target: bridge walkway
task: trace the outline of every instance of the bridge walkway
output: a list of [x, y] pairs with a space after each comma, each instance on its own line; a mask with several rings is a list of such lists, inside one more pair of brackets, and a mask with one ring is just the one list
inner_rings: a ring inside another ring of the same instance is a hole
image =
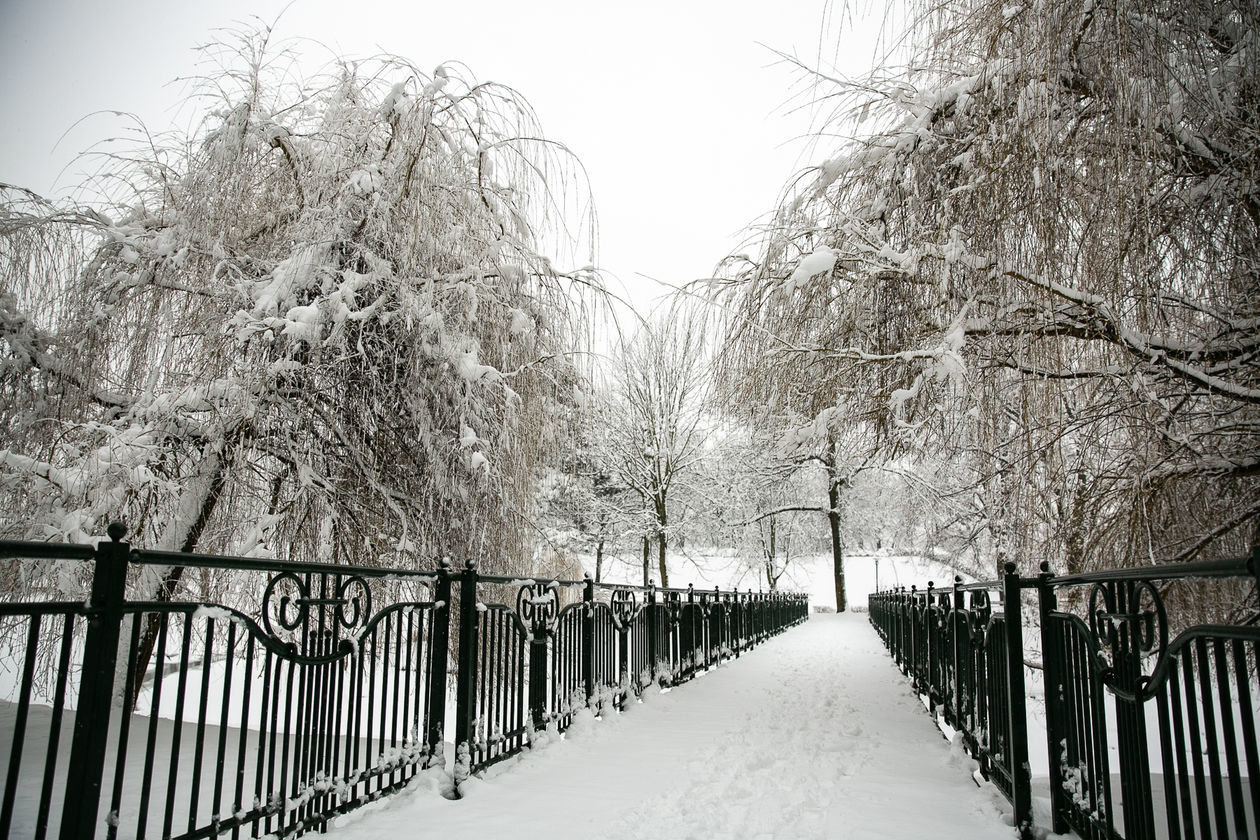
[[649, 692], [645, 701], [619, 716], [577, 721], [566, 736], [465, 784], [465, 799], [451, 802], [438, 795], [439, 777], [423, 778], [409, 790], [340, 818], [330, 834], [340, 840], [431, 836], [451, 840], [506, 836], [555, 840], [599, 838], [774, 838], [954, 838], [972, 840], [1012, 837], [1009, 806], [995, 789], [972, 782], [973, 761], [943, 738], [882, 646], [864, 614], [820, 615], [675, 691]]

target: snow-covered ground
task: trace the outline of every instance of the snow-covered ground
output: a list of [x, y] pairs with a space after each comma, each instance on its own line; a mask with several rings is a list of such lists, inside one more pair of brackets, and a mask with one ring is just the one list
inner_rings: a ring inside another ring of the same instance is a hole
[[944, 739], [889, 658], [864, 615], [820, 615], [694, 681], [670, 691], [653, 692], [623, 715], [577, 721], [566, 737], [493, 769], [486, 778], [469, 780], [462, 802], [442, 799], [438, 774], [423, 776], [406, 791], [339, 818], [331, 835], [343, 840], [408, 836], [420, 827], [447, 840], [503, 835], [551, 838], [842, 838], [933, 837], [942, 839], [1010, 838], [1009, 807], [996, 789], [972, 782], [972, 761]]

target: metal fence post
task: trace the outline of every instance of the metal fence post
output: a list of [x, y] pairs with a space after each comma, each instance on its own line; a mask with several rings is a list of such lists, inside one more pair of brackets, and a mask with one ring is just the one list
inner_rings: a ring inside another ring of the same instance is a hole
[[436, 574], [436, 583], [434, 593], [435, 606], [432, 617], [429, 645], [429, 673], [427, 707], [426, 748], [428, 752], [427, 766], [436, 757], [441, 758], [444, 738], [450, 631], [451, 575], [449, 562], [443, 557]]
[[544, 729], [547, 722], [547, 687], [549, 675], [548, 667], [548, 629], [544, 621], [532, 622], [529, 652], [529, 672], [528, 697], [531, 725], [536, 730]]
[[645, 610], [647, 618], [647, 658], [652, 680], [657, 679], [658, 626], [659, 614], [655, 594], [655, 586], [650, 581], [645, 600]]
[[953, 681], [952, 706], [952, 719], [946, 718], [954, 729], [962, 729], [963, 713], [962, 676], [963, 658], [962, 649], [964, 632], [969, 631], [969, 623], [965, 611], [965, 596], [961, 589], [962, 579], [960, 575], [955, 575], [952, 597], [953, 612], [950, 618], [951, 623], [952, 643], [951, 648]]
[[937, 598], [934, 581], [929, 580], [927, 588], [924, 614], [925, 620], [926, 666], [926, 688], [929, 715], [935, 718], [939, 690], [940, 670], [940, 660], [939, 641], [934, 613], [937, 608], [936, 600]]
[[1066, 737], [1063, 718], [1065, 664], [1051, 624], [1050, 613], [1058, 608], [1055, 590], [1048, 582], [1051, 576], [1049, 562], [1042, 562], [1037, 587], [1042, 646], [1043, 670], [1052, 829], [1055, 834], [1064, 834], [1070, 829], [1067, 821], [1068, 799], [1063, 783], [1063, 762], [1066, 758], [1062, 744]]
[[1015, 562], [1007, 562], [1003, 582], [1004, 608], [1005, 614], [1007, 685], [1008, 690], [1007, 703], [1011, 733], [1010, 752], [1010, 768], [1014, 822], [1020, 837], [1030, 840], [1032, 836], [1031, 770], [1029, 763], [1029, 748], [1027, 730], [1026, 697], [1023, 657], [1024, 653], [1022, 628], [1021, 583]]
[[98, 543], [92, 589], [86, 612], [87, 623], [78, 712], [75, 717], [65, 792], [67, 807], [62, 822], [60, 837], [64, 840], [95, 836], [103, 773], [105, 762], [124, 598], [129, 545], [122, 541], [127, 529], [122, 523], [111, 523], [107, 529], [111, 541]]
[[681, 631], [680, 635], [680, 649], [681, 669], [688, 675], [694, 674], [700, 667], [697, 654], [702, 645], [702, 638], [697, 638], [696, 604], [694, 588], [694, 584], [689, 583], [687, 589], [687, 606], [684, 611], [687, 617], [687, 642], [688, 652], [685, 658], [682, 652]]
[[455, 738], [457, 755], [454, 776], [456, 796], [459, 796], [459, 785], [467, 776], [472, 763], [472, 750], [475, 733], [476, 691], [476, 671], [478, 656], [477, 627], [477, 574], [475, 560], [466, 560], [464, 569], [460, 575], [460, 603], [459, 616], [456, 693], [456, 727]]
[[1116, 611], [1107, 617], [1120, 625], [1113, 631], [1118, 642], [1113, 651], [1115, 700], [1120, 779], [1124, 806], [1124, 835], [1127, 840], [1154, 840], [1155, 834], [1146, 722], [1142, 695], [1142, 648], [1140, 623], [1143, 617], [1137, 585], [1131, 580], [1115, 585]]
[[911, 679], [912, 688], [918, 693], [922, 692], [919, 674], [919, 656], [921, 631], [919, 625], [917, 612], [918, 598], [918, 589], [917, 584], [911, 584], [909, 596], [907, 603], [909, 653], [907, 661], [908, 667], [908, 673]]
[[594, 642], [595, 624], [594, 581], [587, 572], [584, 578], [583, 596], [584, 606], [583, 618], [582, 659], [582, 673], [587, 705], [590, 706], [595, 693], [595, 646]]
[[717, 627], [717, 640], [711, 640], [711, 646], [717, 650], [716, 661], [720, 664], [724, 657], [723, 651], [728, 633], [727, 626], [729, 622], [729, 611], [724, 608], [720, 588], [715, 585], [713, 599], [713, 608], [718, 616]]

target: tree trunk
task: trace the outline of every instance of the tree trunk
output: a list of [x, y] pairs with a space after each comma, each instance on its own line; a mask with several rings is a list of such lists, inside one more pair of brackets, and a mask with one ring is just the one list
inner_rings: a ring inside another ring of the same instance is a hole
[[596, 583], [601, 582], [604, 541], [605, 540], [601, 539], [597, 542], [596, 551], [595, 574], [594, 579]]
[[828, 484], [828, 498], [829, 502], [828, 515], [832, 547], [836, 606], [837, 612], [845, 612], [847, 608], [843, 555], [840, 532], [841, 517], [839, 508], [840, 500], [840, 484], [834, 473], [830, 473]]
[[[202, 533], [220, 498], [226, 481], [227, 462], [221, 453], [215, 455], [208, 486], [201, 497], [196, 516], [185, 534], [179, 549], [182, 553], [193, 553]], [[147, 613], [144, 618], [144, 625], [139, 642], [133, 674], [133, 693], [126, 700], [128, 713], [133, 713], [143, 686], [143, 681], [153, 654], [160, 627], [161, 619], [159, 613]], [[160, 603], [170, 602], [186, 567], [175, 566], [166, 569], [151, 599]]]
[[669, 585], [666, 558], [667, 539], [663, 529], [658, 536], [658, 562], [661, 579], [661, 586], [666, 589]]
[[642, 570], [643, 580], [642, 585], [645, 587], [649, 586], [650, 582], [650, 537], [646, 535], [643, 537], [642, 550]]
[[664, 500], [660, 499], [656, 504], [656, 511], [658, 522], [658, 562], [662, 588], [668, 588], [669, 584], [666, 558], [667, 542], [666, 532], [667, 516]]

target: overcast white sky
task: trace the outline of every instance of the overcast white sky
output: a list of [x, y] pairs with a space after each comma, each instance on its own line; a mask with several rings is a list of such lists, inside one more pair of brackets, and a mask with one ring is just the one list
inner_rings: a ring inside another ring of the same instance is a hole
[[[75, 157], [94, 142], [119, 133], [124, 122], [112, 115], [85, 116], [103, 110], [137, 113], [152, 130], [171, 127], [185, 86], [173, 80], [197, 72], [195, 46], [215, 38], [214, 29], [256, 17], [276, 25], [278, 39], [310, 39], [348, 57], [394, 52], [427, 69], [449, 60], [464, 62], [478, 79], [510, 84], [532, 104], [547, 135], [568, 145], [588, 170], [600, 221], [600, 263], [641, 307], [660, 291], [645, 276], [673, 285], [708, 275], [720, 258], [738, 245], [744, 228], [770, 210], [789, 175], [813, 159], [801, 138], [810, 130], [811, 113], [800, 108], [801, 75], [777, 60], [772, 50], [796, 53], [808, 62], [837, 60], [848, 73], [863, 73], [875, 50], [870, 36], [832, 21], [823, 40], [825, 0], [624, 2], [533, 0], [430, 3], [381, 0], [228, 0], [213, 3], [165, 0], [0, 0], [0, 180], [47, 194], [64, 194], [78, 181]], [[321, 47], [301, 47], [322, 62]]]

